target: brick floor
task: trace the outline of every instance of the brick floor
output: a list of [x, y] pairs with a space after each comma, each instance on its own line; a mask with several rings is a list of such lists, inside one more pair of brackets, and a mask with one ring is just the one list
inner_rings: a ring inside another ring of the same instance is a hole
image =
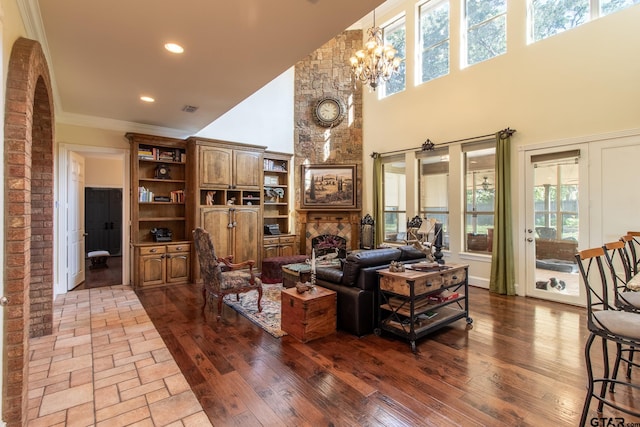
[[210, 422], [131, 287], [119, 285], [115, 286], [74, 291], [57, 297], [54, 306], [53, 335], [30, 339], [29, 391], [28, 427], [75, 426], [211, 426]]

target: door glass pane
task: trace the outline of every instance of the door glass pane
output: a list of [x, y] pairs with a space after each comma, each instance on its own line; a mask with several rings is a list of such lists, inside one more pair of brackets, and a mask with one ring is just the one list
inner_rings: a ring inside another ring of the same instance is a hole
[[575, 258], [578, 245], [578, 228], [579, 224], [578, 207], [579, 181], [577, 159], [572, 157], [555, 159], [534, 163], [534, 204], [536, 270], [535, 281], [537, 290], [559, 293], [575, 296], [580, 294], [577, 265]]

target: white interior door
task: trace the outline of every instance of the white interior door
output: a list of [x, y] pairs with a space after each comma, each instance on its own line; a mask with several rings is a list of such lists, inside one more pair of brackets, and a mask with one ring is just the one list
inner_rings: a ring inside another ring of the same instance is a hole
[[575, 254], [581, 249], [588, 247], [589, 237], [589, 193], [587, 185], [588, 169], [587, 155], [588, 151], [587, 143], [577, 145], [527, 151], [525, 155], [526, 169], [526, 226], [525, 230], [526, 284], [527, 295], [554, 301], [578, 305], [584, 305], [586, 299], [580, 280]]
[[68, 199], [67, 214], [68, 244], [68, 273], [67, 290], [71, 290], [85, 280], [85, 241], [84, 218], [84, 199], [85, 171], [84, 158], [76, 153], [70, 151], [68, 174], [69, 172], [67, 195]]

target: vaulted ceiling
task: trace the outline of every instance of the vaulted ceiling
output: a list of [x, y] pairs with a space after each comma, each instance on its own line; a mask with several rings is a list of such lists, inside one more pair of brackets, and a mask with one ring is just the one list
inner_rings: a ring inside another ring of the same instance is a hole
[[[74, 0], [18, 0], [29, 37], [40, 41], [47, 57], [52, 77], [57, 118], [62, 121], [107, 121], [138, 124], [195, 133], [231, 109], [314, 50], [371, 13], [383, 0], [182, 0], [178, 2], [163, 0], [122, 0], [100, 1]], [[171, 54], [162, 47], [168, 42], [176, 42], [186, 49], [182, 55]], [[139, 99], [142, 94], [155, 98], [155, 103], [144, 103]], [[194, 113], [182, 111], [185, 106], [197, 107]]]

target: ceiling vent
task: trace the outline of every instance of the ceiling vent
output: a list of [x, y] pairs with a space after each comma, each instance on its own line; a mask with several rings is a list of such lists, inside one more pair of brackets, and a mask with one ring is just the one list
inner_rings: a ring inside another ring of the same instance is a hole
[[182, 111], [190, 113], [194, 113], [199, 107], [194, 106], [190, 105], [185, 105], [182, 109]]

